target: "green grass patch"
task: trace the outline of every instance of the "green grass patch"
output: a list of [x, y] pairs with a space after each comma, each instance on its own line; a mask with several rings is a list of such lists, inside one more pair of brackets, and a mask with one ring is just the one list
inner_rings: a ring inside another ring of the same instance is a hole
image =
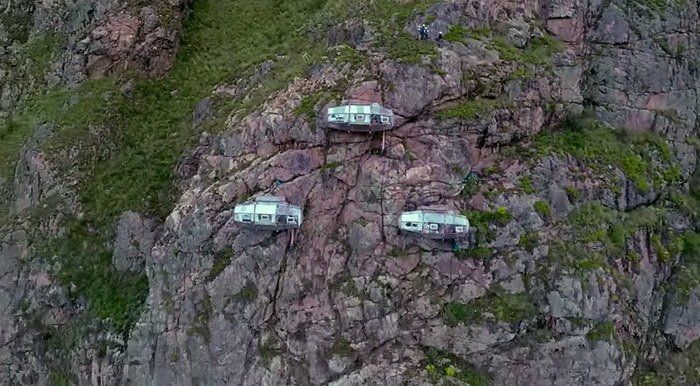
[[[461, 195], [466, 198], [470, 197], [476, 193], [479, 189], [480, 181], [478, 175], [470, 172], [463, 180], [463, 188], [461, 192]], [[458, 174], [462, 174], [462, 170], [457, 170]]]
[[444, 39], [448, 41], [458, 42], [462, 43], [466, 43], [467, 38], [478, 40], [484, 39], [489, 37], [492, 35], [492, 31], [489, 27], [475, 28], [470, 28], [468, 29], [460, 25], [452, 25], [444, 35]]
[[587, 271], [599, 269], [604, 269], [607, 267], [606, 263], [598, 259], [594, 258], [583, 258], [585, 259], [577, 260], [575, 264], [577, 268], [582, 271]]
[[310, 95], [304, 97], [299, 105], [292, 111], [297, 117], [301, 116], [305, 117], [308, 121], [313, 123], [316, 119], [317, 115], [316, 106], [320, 100], [323, 95], [323, 92], [320, 92]]
[[602, 340], [611, 341], [614, 339], [615, 332], [614, 329], [614, 324], [611, 322], [601, 322], [592, 328], [586, 335], [586, 337], [589, 342], [594, 342]]
[[637, 231], [644, 230], [651, 232], [652, 246], [659, 256], [665, 254], [667, 259], [680, 253], [681, 247], [680, 238], [669, 231], [665, 221], [666, 210], [662, 208], [650, 207], [643, 207], [627, 212], [622, 212], [605, 207], [596, 201], [579, 207], [570, 213], [565, 224], [568, 228], [564, 238], [551, 242], [549, 246], [549, 261], [556, 261], [583, 274], [600, 268], [609, 272], [613, 269], [609, 262], [615, 259], [629, 262], [632, 268], [638, 267], [639, 261], [639, 254], [628, 247], [627, 242]]
[[672, 160], [670, 148], [663, 138], [653, 133], [638, 134], [623, 130], [614, 130], [602, 124], [584, 117], [568, 119], [559, 130], [542, 132], [535, 137], [533, 150], [527, 155], [538, 158], [553, 154], [569, 154], [581, 160], [594, 170], [602, 174], [609, 174], [610, 166], [618, 167], [634, 184], [638, 190], [645, 192], [654, 187], [660, 187], [680, 181], [680, 175], [676, 162]]
[[232, 259], [235, 254], [233, 249], [228, 248], [215, 253], [213, 261], [212, 266], [206, 280], [208, 282], [210, 282], [220, 275], [230, 263]]
[[460, 25], [452, 25], [449, 29], [444, 35], [444, 39], [448, 41], [459, 42], [464, 43], [467, 32], [465, 28]]
[[473, 300], [468, 303], [462, 303], [454, 302], [446, 303], [443, 309], [443, 318], [446, 324], [450, 326], [455, 326], [459, 324], [467, 325], [485, 320], [486, 313], [492, 313], [496, 320], [512, 323], [524, 320], [528, 320], [534, 318], [538, 313], [537, 307], [527, 293], [513, 294], [502, 293], [504, 294], [490, 294], [478, 299]]
[[489, 374], [478, 369], [473, 365], [464, 359], [455, 355], [431, 347], [426, 352], [426, 360], [425, 369], [432, 381], [437, 384], [453, 384], [455, 380], [462, 384], [474, 386], [484, 386], [490, 384], [491, 378]]
[[350, 343], [344, 336], [339, 336], [334, 342], [333, 347], [332, 345], [331, 352], [334, 354], [345, 357], [349, 357], [353, 355], [355, 351], [350, 344]]
[[392, 248], [388, 253], [389, 256], [394, 258], [401, 257], [405, 257], [408, 255], [408, 251], [402, 248], [396, 247], [392, 247]]
[[521, 178], [520, 179], [520, 188], [523, 192], [527, 194], [531, 194], [535, 193], [535, 189], [534, 189], [532, 180], [530, 176], [525, 176]]
[[111, 265], [112, 257], [104, 245], [111, 245], [112, 235], [98, 233], [84, 222], [76, 221], [68, 225], [65, 238], [51, 241], [43, 251], [61, 266], [57, 275], [61, 282], [71, 289], [70, 296], [74, 299], [84, 298], [89, 301], [89, 311], [91, 315], [109, 322], [114, 331], [126, 336], [138, 319], [148, 291], [148, 280], [145, 273], [139, 274], [118, 271]]
[[454, 106], [446, 108], [437, 112], [436, 116], [440, 119], [449, 119], [472, 120], [476, 118], [483, 118], [489, 113], [501, 106], [500, 102], [496, 100], [483, 99], [479, 98], [473, 100], [463, 101]]
[[509, 74], [507, 79], [509, 80], [513, 80], [517, 79], [524, 80], [531, 79], [535, 77], [535, 71], [529, 66], [519, 66], [519, 67]]
[[478, 246], [469, 248], [465, 249], [462, 249], [454, 252], [454, 256], [459, 260], [475, 258], [478, 259], [484, 259], [492, 256], [494, 252], [491, 248]]
[[575, 201], [581, 196], [581, 192], [576, 188], [572, 186], [568, 186], [564, 188], [570, 201], [574, 202]]
[[631, 0], [631, 2], [642, 6], [646, 8], [650, 11], [650, 15], [660, 12], [664, 11], [674, 3], [668, 0]]
[[354, 0], [335, 0], [328, 2], [323, 11], [312, 17], [312, 25], [318, 30], [325, 30], [344, 21], [359, 15], [373, 26], [375, 30], [382, 34], [375, 40], [376, 49], [386, 51], [389, 57], [395, 60], [412, 64], [420, 63], [425, 56], [432, 58], [438, 55], [434, 41], [419, 40], [404, 30], [409, 20], [426, 11], [428, 7], [437, 2], [433, 0], [416, 0], [401, 2], [393, 0], [377, 0], [370, 2], [362, 2]]
[[388, 54], [392, 59], [410, 64], [419, 64], [424, 56], [433, 57], [437, 56], [437, 51], [433, 41], [427, 40], [417, 40], [412, 36], [405, 32], [401, 32], [396, 35], [392, 43], [388, 43]]
[[335, 58], [337, 62], [350, 64], [351, 68], [356, 69], [363, 67], [368, 61], [367, 57], [363, 54], [352, 47], [346, 45], [342, 45], [336, 52], [336, 56]]
[[521, 49], [519, 49], [506, 40], [504, 37], [498, 36], [493, 38], [490, 44], [490, 48], [494, 49], [499, 52], [500, 59], [507, 61], [518, 61], [522, 60], [523, 53]]
[[634, 385], [640, 386], [679, 385], [700, 385], [700, 372], [698, 368], [698, 359], [700, 356], [700, 340], [697, 340], [684, 350], [675, 350], [668, 352], [660, 353], [662, 360], [657, 360], [648, 362], [640, 361], [637, 366], [635, 373], [632, 379]]
[[512, 217], [511, 215], [505, 207], [500, 207], [494, 211], [468, 211], [461, 213], [468, 218], [471, 227], [475, 228], [477, 231], [477, 246], [482, 246], [492, 240], [495, 236], [496, 232], [493, 228], [498, 226], [502, 227], [506, 225], [511, 221]]
[[518, 245], [528, 251], [532, 253], [539, 244], [539, 234], [536, 232], [527, 232], [522, 234], [519, 240]]
[[271, 362], [273, 358], [282, 354], [282, 343], [277, 337], [271, 336], [266, 339], [260, 338], [258, 346], [260, 357], [262, 363], [265, 367], [269, 368]]
[[541, 200], [537, 200], [533, 205], [533, 206], [535, 210], [541, 217], [545, 219], [550, 217], [551, 215], [551, 207], [548, 202]]
[[258, 294], [257, 289], [254, 283], [248, 282], [240, 291], [233, 295], [233, 299], [245, 303], [249, 303], [255, 300]]
[[687, 303], [690, 298], [691, 293], [696, 287], [700, 286], [700, 234], [695, 232], [690, 232], [683, 237], [683, 255], [679, 266], [675, 274], [675, 301], [681, 304]]
[[74, 376], [71, 371], [67, 370], [53, 370], [49, 372], [48, 382], [50, 385], [59, 386], [68, 386], [72, 385], [77, 384], [76, 380]]
[[326, 163], [319, 168], [322, 171], [329, 171], [334, 170], [343, 165], [342, 164], [341, 162], [329, 162], [331, 163]]
[[546, 65], [551, 63], [551, 59], [554, 54], [562, 51], [565, 47], [563, 43], [552, 36], [548, 35], [542, 35], [544, 36], [531, 39], [526, 46], [522, 49], [514, 46], [503, 37], [499, 36], [493, 38], [490, 43], [490, 48], [499, 52], [500, 60], [522, 62], [538, 65]]

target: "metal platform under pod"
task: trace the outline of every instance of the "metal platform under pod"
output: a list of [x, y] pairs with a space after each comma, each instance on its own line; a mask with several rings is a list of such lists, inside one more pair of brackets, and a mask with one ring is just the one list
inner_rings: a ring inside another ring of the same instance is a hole
[[332, 129], [353, 132], [361, 132], [366, 133], [390, 130], [395, 127], [395, 117], [392, 111], [383, 107], [377, 103], [373, 103], [360, 101], [343, 101], [340, 106], [332, 107], [328, 108], [326, 118], [326, 126]]
[[467, 237], [469, 230], [469, 222], [467, 218], [452, 210], [430, 209], [425, 209], [414, 211], [400, 213], [399, 221], [399, 226], [400, 230], [431, 239], [454, 239]]
[[269, 230], [282, 230], [299, 228], [302, 225], [303, 219], [302, 211], [300, 207], [290, 204], [283, 198], [269, 195], [264, 195], [234, 206], [234, 221], [244, 226], [249, 228]]

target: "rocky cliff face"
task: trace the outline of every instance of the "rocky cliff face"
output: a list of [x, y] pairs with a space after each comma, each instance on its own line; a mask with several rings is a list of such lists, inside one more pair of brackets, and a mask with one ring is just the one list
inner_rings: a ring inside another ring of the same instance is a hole
[[[309, 72], [269, 95], [252, 109], [241, 108], [290, 57], [271, 57], [249, 73], [231, 75], [194, 108], [187, 130], [207, 130], [176, 166], [176, 201], [164, 220], [150, 213], [123, 212], [114, 221], [110, 241], [88, 251], [104, 257], [75, 263], [57, 258], [41, 239], [67, 240], [68, 249], [83, 250], [101, 231], [84, 208], [83, 196], [46, 147], [52, 122], [44, 122], [24, 144], [12, 184], [11, 212], [1, 231], [0, 381], [6, 383], [151, 384], [608, 384], [651, 383], [696, 384], [700, 381], [694, 356], [700, 349], [700, 245], [697, 230], [700, 36], [700, 3], [628, 2], [387, 2], [343, 4], [351, 12], [338, 14], [337, 2], [318, 2], [321, 17], [310, 18], [300, 30], [332, 52], [313, 63]], [[162, 76], [172, 65], [184, 3], [97, 4], [88, 7], [79, 32], [53, 56], [53, 81], [76, 85], [91, 77], [117, 76], [134, 70], [144, 76]], [[467, 248], [455, 249], [451, 243], [427, 241], [397, 232], [399, 212], [437, 203], [465, 212], [473, 228]], [[232, 207], [249, 196], [272, 191], [304, 209], [305, 225], [295, 233], [250, 231], [233, 224]], [[396, 130], [365, 136], [323, 129], [323, 111], [343, 98], [380, 102], [399, 116]], [[100, 295], [84, 296], [78, 275], [90, 275], [96, 260], [122, 281], [99, 282]], [[34, 17], [34, 29], [69, 25], [76, 12], [46, 21], [39, 5], [13, 9]], [[133, 288], [140, 302], [105, 313], [105, 299], [129, 297]], [[418, 24], [446, 33], [443, 41], [414, 41]], [[134, 324], [114, 315], [133, 315]], [[129, 81], [119, 91], [129, 95]]]

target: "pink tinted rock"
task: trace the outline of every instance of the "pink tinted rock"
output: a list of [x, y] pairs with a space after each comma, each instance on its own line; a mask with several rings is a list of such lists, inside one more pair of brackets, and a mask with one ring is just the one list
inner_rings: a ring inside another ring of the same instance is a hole
[[367, 102], [371, 102], [382, 103], [382, 95], [378, 81], [373, 80], [362, 83], [347, 90], [346, 95], [346, 99], [353, 100], [357, 100]]
[[625, 127], [632, 130], [643, 131], [649, 130], [653, 127], [655, 116], [653, 112], [646, 110], [638, 110], [634, 109], [628, 111], [625, 121]]

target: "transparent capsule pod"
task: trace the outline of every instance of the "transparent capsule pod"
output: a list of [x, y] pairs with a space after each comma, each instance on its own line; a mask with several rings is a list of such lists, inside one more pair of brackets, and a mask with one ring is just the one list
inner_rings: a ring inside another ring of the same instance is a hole
[[383, 107], [377, 103], [373, 103], [358, 101], [343, 101], [340, 106], [332, 107], [328, 108], [326, 120], [327, 126], [332, 129], [355, 132], [369, 132], [384, 131], [393, 129], [395, 124], [395, 118], [392, 111]]
[[251, 200], [242, 204], [239, 204], [234, 207], [234, 221], [246, 227], [258, 229], [281, 230], [299, 228], [303, 221], [302, 211], [300, 207], [290, 204], [283, 198], [275, 196], [265, 195]]
[[415, 211], [403, 212], [399, 218], [399, 226], [400, 230], [408, 232], [428, 238], [433, 239], [453, 239], [466, 237], [469, 230], [469, 222], [466, 217], [451, 210], [429, 209]]

